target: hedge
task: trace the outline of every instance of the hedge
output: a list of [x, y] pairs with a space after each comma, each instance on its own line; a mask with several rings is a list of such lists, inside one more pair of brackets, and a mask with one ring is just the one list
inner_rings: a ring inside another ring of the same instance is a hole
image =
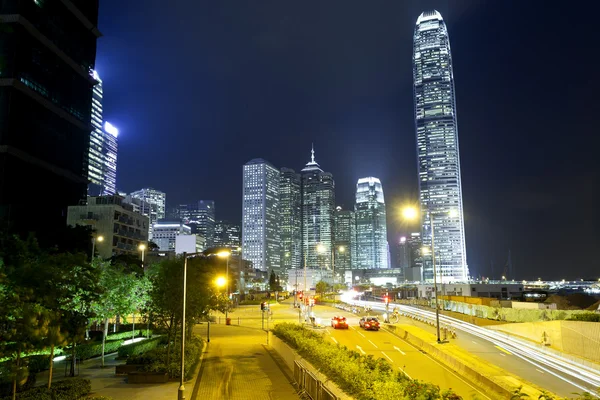
[[375, 359], [372, 355], [364, 356], [355, 351], [349, 350], [344, 346], [335, 345], [325, 340], [320, 334], [295, 324], [283, 323], [275, 326], [273, 333], [282, 340], [293, 348], [347, 393], [355, 398], [368, 400], [413, 399], [431, 400], [440, 399], [460, 399], [460, 397], [451, 391], [441, 392], [439, 386], [410, 379], [403, 372], [395, 372], [388, 361], [381, 359]]
[[[132, 338], [132, 333], [134, 333], [130, 330], [131, 331], [124, 331], [116, 333], [108, 334], [107, 336], [107, 340], [116, 340], [120, 339], [127, 340]], [[136, 328], [135, 333], [135, 337], [147, 337], [149, 332], [151, 337], [153, 333], [153, 331], [151, 330], [143, 329], [137, 330]]]
[[[16, 395], [16, 400], [78, 400], [88, 395], [91, 391], [91, 383], [89, 379], [75, 378], [70, 378], [70, 379], [59, 381], [53, 384], [51, 389], [47, 389], [45, 386], [33, 388]], [[10, 400], [13, 398], [9, 396], [4, 398], [3, 400]]]
[[[76, 346], [75, 350], [76, 356], [84, 360], [97, 356], [100, 356], [102, 353], [102, 343], [94, 342]], [[117, 340], [107, 340], [105, 343], [105, 354], [109, 354], [117, 351], [122, 345], [124, 340], [121, 339]], [[65, 353], [70, 354], [69, 349]]]
[[600, 313], [586, 312], [585, 313], [577, 314], [572, 315], [568, 320], [582, 321], [591, 322], [600, 322]]
[[118, 349], [118, 357], [129, 357], [135, 355], [141, 354], [150, 350], [156, 348], [162, 339], [162, 337], [154, 337], [156, 338], [148, 339], [126, 345], [122, 346]]

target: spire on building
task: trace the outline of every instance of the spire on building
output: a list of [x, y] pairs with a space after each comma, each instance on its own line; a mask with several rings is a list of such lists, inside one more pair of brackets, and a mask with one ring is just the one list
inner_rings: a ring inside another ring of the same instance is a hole
[[314, 170], [318, 170], [322, 171], [319, 165], [315, 160], [315, 157], [314, 144], [311, 144], [311, 162], [307, 163], [304, 169], [302, 169], [302, 172], [312, 171]]

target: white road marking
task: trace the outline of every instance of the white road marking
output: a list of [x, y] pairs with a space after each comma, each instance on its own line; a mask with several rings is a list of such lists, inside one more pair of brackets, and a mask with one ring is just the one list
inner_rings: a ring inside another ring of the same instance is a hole
[[357, 333], [363, 337], [363, 338], [367, 337], [362, 333], [357, 331]]
[[506, 357], [506, 355], [502, 353], [499, 353], [500, 355]]
[[401, 350], [401, 349], [396, 346], [394, 346], [394, 349], [401, 353], [402, 355], [406, 355], [406, 353]]
[[536, 368], [536, 371], [541, 372], [539, 373], [545, 374], [545, 372]]
[[367, 354], [366, 353], [361, 347], [357, 345], [356, 347], [360, 350], [363, 355]]
[[371, 340], [367, 340], [376, 348], [378, 348], [378, 346], [374, 344]]
[[337, 344], [338, 344], [338, 341], [333, 337], [329, 337]]
[[477, 342], [472, 340], [472, 343], [477, 344], [479, 344]]
[[385, 352], [381, 351], [381, 352], [390, 362], [394, 362]]
[[401, 370], [409, 379], [412, 379], [412, 377], [404, 370], [400, 367], [398, 367], [400, 371]]

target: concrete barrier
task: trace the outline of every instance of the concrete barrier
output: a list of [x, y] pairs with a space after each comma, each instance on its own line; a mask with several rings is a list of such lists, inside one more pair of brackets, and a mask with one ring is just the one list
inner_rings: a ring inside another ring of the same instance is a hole
[[314, 366], [304, 359], [292, 348], [270, 332], [269, 333], [269, 346], [279, 355], [294, 374], [294, 379], [300, 388], [306, 391], [313, 400], [349, 400], [354, 399], [345, 393], [333, 382], [325, 375], [319, 372]]

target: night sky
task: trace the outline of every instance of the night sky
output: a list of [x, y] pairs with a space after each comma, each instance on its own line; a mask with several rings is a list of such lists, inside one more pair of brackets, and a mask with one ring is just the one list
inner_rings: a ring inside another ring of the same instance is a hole
[[433, 8], [441, 12], [448, 26], [452, 50], [457, 102], [468, 261], [472, 276], [490, 276], [499, 279], [510, 248], [517, 279], [600, 278], [599, 145], [600, 82], [598, 18], [600, 3], [569, 1], [553, 9], [548, 1], [425, 1], [393, 0], [362, 1], [220, 0], [127, 1], [101, 0], [99, 28], [105, 36], [98, 40], [97, 68], [104, 82], [104, 118], [120, 128], [117, 185], [126, 192], [150, 186], [167, 192], [167, 208], [201, 199], [215, 199], [218, 219], [241, 220], [242, 165], [253, 158], [263, 157], [275, 165], [300, 170], [310, 157], [310, 146], [314, 141], [317, 163], [335, 176], [337, 204], [352, 208], [356, 182], [359, 177], [374, 176], [382, 180], [387, 206], [390, 247], [402, 233], [419, 230], [400, 222], [397, 211], [401, 203], [417, 200], [417, 173], [412, 90], [412, 37], [416, 19], [422, 11]]

